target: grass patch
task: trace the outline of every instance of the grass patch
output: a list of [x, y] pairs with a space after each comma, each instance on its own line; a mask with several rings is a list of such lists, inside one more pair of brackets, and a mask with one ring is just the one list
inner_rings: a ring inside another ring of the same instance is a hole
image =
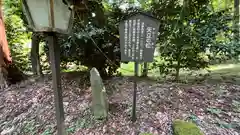
[[[181, 70], [180, 73], [180, 80], [183, 80], [187, 82], [198, 79], [201, 80], [207, 79], [213, 81], [217, 82], [220, 81], [233, 81], [235, 82], [240, 81], [240, 63], [236, 63], [238, 64], [226, 64], [212, 65], [205, 69], [194, 71]], [[129, 62], [128, 64], [124, 64], [124, 63], [121, 64], [121, 68], [118, 69], [118, 71], [122, 73], [123, 76], [133, 76], [134, 74], [134, 62]], [[164, 78], [161, 76], [158, 70], [159, 69], [148, 70], [148, 76], [151, 78], [157, 78], [161, 80], [168, 78], [169, 77]], [[139, 75], [141, 75], [142, 68], [139, 64]], [[151, 63], [148, 64], [151, 65]], [[209, 70], [210, 72], [210, 73], [208, 72]]]
[[121, 65], [119, 69], [117, 70], [123, 74], [121, 75], [128, 76], [133, 76], [134, 74], [134, 62], [130, 62], [126, 64], [125, 63], [121, 63]]
[[175, 120], [173, 123], [173, 125], [174, 135], [203, 135], [203, 134], [199, 128], [194, 124], [190, 122], [186, 122], [181, 120]]

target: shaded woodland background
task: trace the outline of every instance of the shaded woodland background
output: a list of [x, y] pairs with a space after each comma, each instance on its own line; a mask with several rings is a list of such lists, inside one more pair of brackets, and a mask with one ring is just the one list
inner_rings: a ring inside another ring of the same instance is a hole
[[[101, 72], [102, 76], [111, 76], [117, 73], [120, 66], [120, 53], [118, 25], [120, 20], [131, 13], [139, 11], [144, 11], [158, 18], [161, 23], [157, 43], [156, 54], [156, 58], [154, 62], [149, 64], [148, 69], [157, 69], [160, 75], [171, 75], [175, 76], [175, 80], [179, 80], [179, 74], [182, 69], [187, 70], [196, 70], [203, 69], [211, 65], [229, 62], [238, 62], [239, 58], [239, 42], [237, 25], [239, 17], [233, 0], [190, 0], [187, 2], [173, 0], [151, 1], [132, 0], [128, 1], [106, 1], [89, 1], [87, 6], [89, 10], [83, 13], [76, 13], [74, 23], [73, 31], [69, 36], [59, 35], [59, 44], [61, 47], [61, 66], [62, 70], [76, 70], [85, 67], [95, 67]], [[22, 13], [20, 1], [14, 1], [5, 0], [4, 5], [4, 13], [7, 32], [7, 36], [11, 50], [14, 62], [22, 71], [27, 72], [33, 71], [33, 73], [39, 75], [48, 70], [49, 70], [48, 46], [44, 34], [27, 32], [27, 25], [26, 20]]]

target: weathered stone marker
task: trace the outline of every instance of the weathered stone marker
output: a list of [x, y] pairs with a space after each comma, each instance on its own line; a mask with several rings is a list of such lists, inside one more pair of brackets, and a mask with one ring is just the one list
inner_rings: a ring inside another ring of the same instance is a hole
[[106, 93], [106, 90], [103, 84], [102, 79], [97, 69], [96, 68], [92, 68], [90, 72], [91, 89], [92, 91], [92, 108], [94, 116], [97, 119], [103, 119], [107, 117], [108, 111], [108, 105]]

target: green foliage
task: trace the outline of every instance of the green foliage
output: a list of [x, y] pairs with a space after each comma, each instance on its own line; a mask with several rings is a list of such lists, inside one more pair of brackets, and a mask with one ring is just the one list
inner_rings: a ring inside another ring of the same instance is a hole
[[[225, 57], [228, 53], [231, 57], [239, 55], [238, 48], [236, 44], [233, 45], [234, 47], [227, 46], [226, 44], [230, 44], [228, 36], [232, 33], [229, 24], [232, 20], [229, 10], [223, 10], [215, 12], [208, 6], [210, 1], [206, 0], [201, 1], [199, 0], [191, 0], [181, 3], [178, 1], [174, 1], [168, 2], [167, 0], [160, 3], [152, 3], [152, 10], [154, 14], [158, 17], [161, 22], [159, 40], [158, 39], [159, 44], [158, 51], [162, 61], [155, 61], [152, 68], [159, 68], [160, 73], [164, 74], [168, 74], [174, 72], [176, 81], [179, 79], [179, 73], [180, 69], [187, 69], [194, 70], [204, 68], [209, 66], [210, 60], [215, 59], [216, 55], [223, 54]], [[224, 45], [218, 45], [225, 41]], [[210, 54], [206, 53], [210, 49]]]
[[7, 0], [5, 1], [4, 2], [4, 18], [6, 30], [7, 38], [10, 48], [12, 57], [14, 62], [21, 70], [28, 71], [30, 70], [29, 51], [29, 49], [26, 44], [29, 40], [30, 38], [30, 34], [26, 32], [26, 30], [24, 26], [23, 27], [23, 22], [21, 18], [20, 1], [13, 1]]
[[[217, 64], [226, 62], [228, 60], [235, 59], [237, 60], [240, 53], [239, 48], [239, 43], [238, 43], [233, 39], [233, 35], [234, 31], [231, 27], [231, 23], [233, 18], [230, 11], [228, 10], [223, 10], [218, 12], [212, 13], [209, 16], [206, 20], [205, 26], [200, 25], [199, 30], [203, 31], [202, 34], [197, 35], [199, 36], [199, 37], [207, 39], [204, 43], [203, 41], [202, 44], [206, 44], [209, 46], [205, 48], [210, 50], [208, 54], [210, 61], [211, 64]], [[208, 33], [207, 38], [204, 33], [205, 31], [208, 32]]]
[[[176, 80], [180, 79], [179, 78], [179, 72], [181, 68], [197, 69], [207, 67], [207, 61], [200, 55], [205, 51], [203, 46], [199, 45], [197, 35], [194, 29], [195, 25], [196, 25], [193, 21], [195, 16], [199, 14], [197, 11], [203, 7], [202, 5], [195, 5], [191, 6], [188, 2], [182, 4], [177, 1], [171, 1], [171, 5], [166, 3], [168, 6], [161, 6], [160, 4], [156, 3], [153, 4], [154, 14], [160, 19], [163, 24], [159, 27], [161, 32], [159, 38], [159, 53], [161, 58], [163, 59], [164, 63], [155, 62], [154, 68], [158, 67], [160, 69], [160, 73], [164, 73], [168, 74], [170, 72], [175, 71]], [[161, 16], [165, 14], [165, 17]], [[175, 5], [177, 6], [170, 6]], [[203, 4], [205, 3], [200, 3]]]
[[[118, 25], [116, 25], [119, 21], [121, 17], [121, 11], [116, 7], [109, 5], [109, 9], [105, 9], [102, 3], [91, 1], [88, 6], [90, 8], [89, 12], [83, 15], [82, 13], [76, 12], [73, 30], [73, 33], [69, 36], [59, 35], [59, 43], [61, 46], [61, 62], [75, 62], [75, 64], [79, 64], [86, 66], [90, 68], [95, 66], [99, 71], [103, 77], [107, 75], [113, 75], [117, 70], [120, 66], [120, 49], [118, 33]], [[49, 47], [45, 46], [45, 52], [48, 53], [48, 48]], [[95, 13], [96, 16], [92, 16], [92, 13]], [[80, 16], [85, 16], [81, 19]], [[105, 17], [103, 21], [103, 16]], [[107, 16], [104, 15], [107, 14]]]
[[175, 120], [173, 123], [173, 127], [174, 135], [203, 135], [203, 134], [198, 127], [194, 124], [190, 122], [186, 122], [181, 120]]

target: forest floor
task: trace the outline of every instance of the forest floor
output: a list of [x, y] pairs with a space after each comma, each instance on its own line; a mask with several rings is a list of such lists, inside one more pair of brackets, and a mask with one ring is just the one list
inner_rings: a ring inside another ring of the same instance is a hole
[[[89, 80], [89, 75], [72, 73], [63, 73], [62, 79], [63, 95], [63, 101], [65, 113], [65, 123], [68, 134], [77, 135], [137, 135], [141, 133], [150, 133], [158, 135], [168, 135], [172, 133], [171, 125], [173, 120], [180, 119], [188, 121], [194, 121], [206, 135], [240, 135], [240, 77], [238, 77], [240, 68], [224, 68], [213, 73], [203, 80], [199, 81], [189, 81], [186, 83], [174, 83], [170, 81], [159, 82], [155, 80], [143, 78], [138, 78], [137, 105], [137, 121], [133, 124], [131, 121], [132, 95], [133, 91], [133, 77], [114, 77], [108, 80], [104, 81], [108, 94], [109, 104], [110, 104], [108, 120], [104, 121], [95, 120], [91, 113], [91, 92]], [[46, 77], [40, 80], [32, 79], [10, 87], [4, 90], [0, 91], [0, 134], [27, 135], [49, 135], [56, 134], [56, 126], [54, 102], [51, 77]]]

